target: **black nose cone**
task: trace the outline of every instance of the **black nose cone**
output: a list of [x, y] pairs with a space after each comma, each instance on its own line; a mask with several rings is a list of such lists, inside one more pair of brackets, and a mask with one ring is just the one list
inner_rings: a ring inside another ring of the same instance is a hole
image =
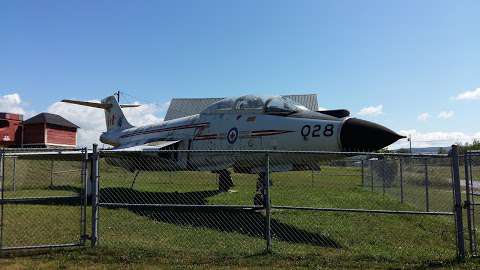
[[340, 133], [342, 147], [343, 151], [375, 151], [383, 148], [391, 144], [404, 137], [389, 129], [378, 124], [363, 120], [354, 118], [350, 118], [344, 122]]

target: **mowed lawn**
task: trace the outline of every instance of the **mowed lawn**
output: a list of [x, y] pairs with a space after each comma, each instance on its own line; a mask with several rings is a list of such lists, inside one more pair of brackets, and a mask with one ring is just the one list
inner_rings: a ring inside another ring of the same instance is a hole
[[[98, 247], [58, 251], [28, 253], [23, 256], [0, 260], [2, 268], [29, 268], [36, 269], [88, 267], [93, 269], [182, 267], [212, 268], [248, 267], [302, 268], [382, 268], [450, 267], [475, 268], [477, 263], [456, 264], [456, 253], [453, 216], [407, 216], [355, 213], [312, 212], [274, 209], [272, 213], [272, 254], [265, 254], [266, 243], [263, 237], [265, 216], [263, 212], [242, 209], [232, 210], [167, 209], [138, 208], [100, 208]], [[203, 172], [141, 172], [131, 189], [134, 173], [101, 162], [101, 202], [191, 204], [252, 205], [256, 182], [256, 175], [234, 174], [235, 192], [219, 192], [215, 174]], [[361, 187], [360, 167], [332, 167], [325, 164], [320, 172], [272, 173], [271, 201], [273, 205], [404, 210], [421, 210], [414, 204], [401, 204], [398, 198]], [[79, 241], [80, 225], [80, 209], [79, 205], [58, 203], [54, 205], [6, 205], [4, 211], [4, 246], [16, 246], [55, 243], [69, 243]], [[44, 162], [17, 161], [16, 192], [12, 188], [7, 176], [5, 198], [74, 195], [81, 186], [78, 162], [59, 162], [56, 166], [67, 172], [55, 174], [51, 187], [52, 176]], [[447, 186], [433, 190], [432, 203], [444, 205], [451, 202], [452, 195]], [[90, 234], [90, 225], [86, 228]]]

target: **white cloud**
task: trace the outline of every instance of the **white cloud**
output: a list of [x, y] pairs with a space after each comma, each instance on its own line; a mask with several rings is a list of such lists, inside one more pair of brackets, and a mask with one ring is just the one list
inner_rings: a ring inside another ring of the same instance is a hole
[[163, 121], [163, 118], [158, 117], [157, 114], [164, 111], [164, 107], [163, 104], [159, 106], [155, 104], [142, 104], [140, 107], [123, 109], [125, 116], [130, 123], [135, 126], [144, 125], [155, 124]]
[[[433, 132], [420, 132], [414, 129], [410, 130], [402, 130], [398, 133], [405, 136], [411, 135], [412, 139], [412, 147], [429, 147], [448, 146], [457, 143], [462, 143], [471, 142], [475, 139], [480, 139], [480, 132], [473, 134], [468, 134], [461, 132], [445, 132], [441, 131]], [[407, 140], [403, 139], [393, 144], [390, 148], [394, 149], [401, 148], [408, 148], [409, 144]]]
[[318, 111], [324, 111], [329, 109], [319, 106], [318, 107]]
[[371, 106], [363, 108], [358, 112], [358, 115], [365, 116], [377, 116], [383, 114], [383, 105], [379, 105], [377, 106]]
[[[48, 107], [47, 112], [58, 114], [80, 127], [78, 131], [78, 146], [90, 146], [94, 143], [99, 143], [99, 137], [102, 132], [106, 130], [104, 110], [60, 102], [56, 102]], [[169, 101], [159, 105], [155, 104], [142, 104], [142, 106], [135, 108], [127, 108], [123, 110], [128, 121], [134, 126], [153, 124], [163, 121], [163, 119], [157, 115], [164, 112], [169, 107]], [[24, 114], [24, 119], [27, 119], [35, 114], [25, 110], [26, 105], [22, 100], [18, 93], [8, 94], [0, 97], [0, 112], [6, 112]], [[92, 102], [99, 102], [97, 99]]]
[[443, 111], [439, 113], [437, 117], [441, 119], [448, 119], [453, 117], [454, 116], [454, 112], [452, 111]]
[[476, 88], [476, 89], [470, 91], [466, 91], [462, 93], [461, 93], [455, 97], [455, 99], [460, 100], [475, 100], [480, 99], [480, 88]]
[[[60, 102], [54, 102], [47, 110], [48, 112], [60, 115], [66, 119], [79, 126], [77, 138], [78, 142], [77, 141], [78, 146], [88, 146], [94, 143], [99, 143], [98, 139], [101, 133], [106, 130], [105, 121], [105, 116], [104, 111], [100, 109], [82, 106]], [[98, 101], [92, 100], [92, 102], [100, 102]]]
[[427, 122], [431, 116], [430, 114], [425, 112], [426, 113], [421, 113], [417, 118], [418, 121], [423, 122]]
[[4, 112], [21, 114], [25, 114], [25, 110], [22, 107], [22, 101], [19, 94], [15, 93], [11, 94], [9, 94], [2, 96], [0, 96], [0, 112]]
[[[100, 109], [82, 106], [60, 102], [56, 102], [48, 108], [48, 112], [58, 114], [80, 127], [78, 131], [78, 146], [90, 146], [94, 143], [100, 144], [99, 137], [102, 132], [106, 131], [105, 116], [104, 111]], [[123, 109], [125, 116], [130, 123], [135, 126], [153, 124], [163, 121], [163, 118], [158, 117], [157, 114], [163, 111], [164, 106], [159, 106], [155, 104], [142, 104], [142, 106], [134, 108], [127, 108]], [[95, 100], [94, 100], [91, 102], [100, 102]]]

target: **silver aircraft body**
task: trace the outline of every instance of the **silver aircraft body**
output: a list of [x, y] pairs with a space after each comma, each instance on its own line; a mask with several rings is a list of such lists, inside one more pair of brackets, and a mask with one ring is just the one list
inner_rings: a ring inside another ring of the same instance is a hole
[[[403, 137], [389, 129], [374, 123], [350, 117], [347, 110], [312, 111], [287, 98], [277, 96], [265, 97], [248, 95], [235, 98], [226, 98], [211, 105], [198, 114], [162, 122], [158, 124], [134, 127], [126, 119], [121, 108], [126, 107], [134, 107], [139, 105], [119, 105], [114, 96], [109, 96], [98, 103], [70, 100], [62, 100], [65, 102], [104, 109], [107, 129], [100, 137], [100, 141], [113, 147], [113, 151], [129, 152], [133, 151], [163, 159], [164, 166], [148, 166], [144, 164], [123, 163], [123, 166], [131, 170], [148, 170], [152, 168], [161, 170], [184, 169], [198, 170], [219, 171], [231, 168], [235, 170], [250, 173], [258, 173], [263, 167], [252, 161], [254, 154], [244, 154], [232, 155], [233, 151], [244, 150], [312, 151], [338, 152], [343, 151], [374, 151], [385, 147]], [[286, 171], [301, 167], [312, 167], [311, 162], [307, 164], [297, 164], [283, 155], [285, 160], [271, 167], [275, 171]], [[191, 150], [159, 154], [158, 149], [169, 150]], [[205, 150], [222, 150], [231, 152], [205, 154]]]

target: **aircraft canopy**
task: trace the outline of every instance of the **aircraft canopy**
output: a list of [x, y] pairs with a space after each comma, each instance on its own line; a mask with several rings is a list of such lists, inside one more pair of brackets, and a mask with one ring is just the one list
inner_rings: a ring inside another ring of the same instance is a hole
[[267, 114], [288, 114], [300, 111], [308, 111], [309, 109], [302, 105], [297, 103], [292, 100], [288, 98], [279, 96], [267, 97], [263, 97], [252, 95], [247, 95], [233, 98], [226, 98], [214, 103], [201, 112], [204, 113], [221, 113], [231, 111], [246, 111], [244, 110], [252, 111], [256, 111], [263, 112]]

